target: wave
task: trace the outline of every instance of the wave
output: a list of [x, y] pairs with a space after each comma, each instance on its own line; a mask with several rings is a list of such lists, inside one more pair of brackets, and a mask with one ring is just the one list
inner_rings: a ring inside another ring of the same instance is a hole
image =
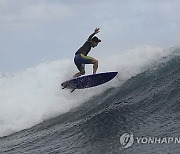
[[[71, 78], [76, 71], [76, 69], [72, 61], [68, 59], [39, 64], [38, 66], [32, 68], [28, 68], [22, 72], [18, 72], [12, 76], [2, 77], [0, 79], [0, 136], [6, 136], [15, 132], [29, 128], [42, 122], [46, 120], [68, 112], [73, 109], [81, 105], [93, 97], [99, 95], [109, 88], [121, 86], [123, 82], [140, 73], [144, 71], [149, 68], [155, 68], [163, 59], [162, 57], [166, 56], [170, 52], [165, 51], [158, 47], [144, 46], [139, 46], [120, 54], [112, 56], [99, 58], [100, 63], [100, 67], [98, 72], [115, 71], [119, 71], [119, 75], [117, 78], [106, 84], [101, 86], [89, 89], [82, 90], [78, 90], [72, 93], [66, 90], [61, 90], [60, 83], [67, 79]], [[87, 65], [87, 74], [91, 72], [91, 67]]]

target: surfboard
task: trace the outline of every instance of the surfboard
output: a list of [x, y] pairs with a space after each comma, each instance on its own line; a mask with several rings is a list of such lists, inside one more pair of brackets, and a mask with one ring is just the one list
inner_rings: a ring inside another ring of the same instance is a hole
[[68, 88], [69, 90], [70, 88], [72, 93], [75, 89], [81, 89], [93, 87], [103, 84], [113, 79], [118, 73], [119, 72], [104, 72], [106, 73], [101, 73], [88, 75], [75, 78], [72, 79], [64, 82], [62, 84], [61, 82], [62, 89]]

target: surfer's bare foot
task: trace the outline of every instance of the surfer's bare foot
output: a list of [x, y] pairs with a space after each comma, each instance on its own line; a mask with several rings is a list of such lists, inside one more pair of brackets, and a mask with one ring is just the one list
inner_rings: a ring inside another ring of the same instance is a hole
[[81, 76], [81, 72], [79, 72], [77, 73], [72, 77], [75, 78]]

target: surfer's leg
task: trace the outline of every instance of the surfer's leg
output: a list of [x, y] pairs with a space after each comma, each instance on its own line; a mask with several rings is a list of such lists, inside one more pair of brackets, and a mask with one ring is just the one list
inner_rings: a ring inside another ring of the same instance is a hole
[[85, 74], [85, 64], [81, 64], [77, 65], [77, 67], [79, 71], [80, 72], [78, 72], [72, 77], [78, 77]]
[[80, 72], [78, 72], [72, 77], [78, 77], [85, 74], [85, 69], [84, 65], [82, 61], [82, 59], [80, 55], [76, 55], [74, 59], [74, 62], [76, 66], [79, 71]]
[[94, 59], [93, 62], [93, 74], [96, 74], [96, 72], [98, 68], [98, 60]]
[[96, 74], [96, 72], [98, 68], [98, 60], [95, 59], [95, 58], [88, 56], [84, 56], [82, 53], [81, 55], [83, 63], [88, 64], [93, 64], [93, 74]]

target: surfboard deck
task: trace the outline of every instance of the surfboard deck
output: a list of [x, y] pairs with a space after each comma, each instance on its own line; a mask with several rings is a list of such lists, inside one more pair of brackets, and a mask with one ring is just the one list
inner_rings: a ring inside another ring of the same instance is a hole
[[70, 88], [72, 93], [75, 89], [81, 89], [93, 87], [103, 84], [113, 79], [118, 73], [119, 72], [106, 72], [104, 73], [92, 74], [90, 75], [82, 76], [75, 78], [72, 79], [64, 82], [62, 84], [61, 82], [62, 89], [68, 88], [69, 90]]

